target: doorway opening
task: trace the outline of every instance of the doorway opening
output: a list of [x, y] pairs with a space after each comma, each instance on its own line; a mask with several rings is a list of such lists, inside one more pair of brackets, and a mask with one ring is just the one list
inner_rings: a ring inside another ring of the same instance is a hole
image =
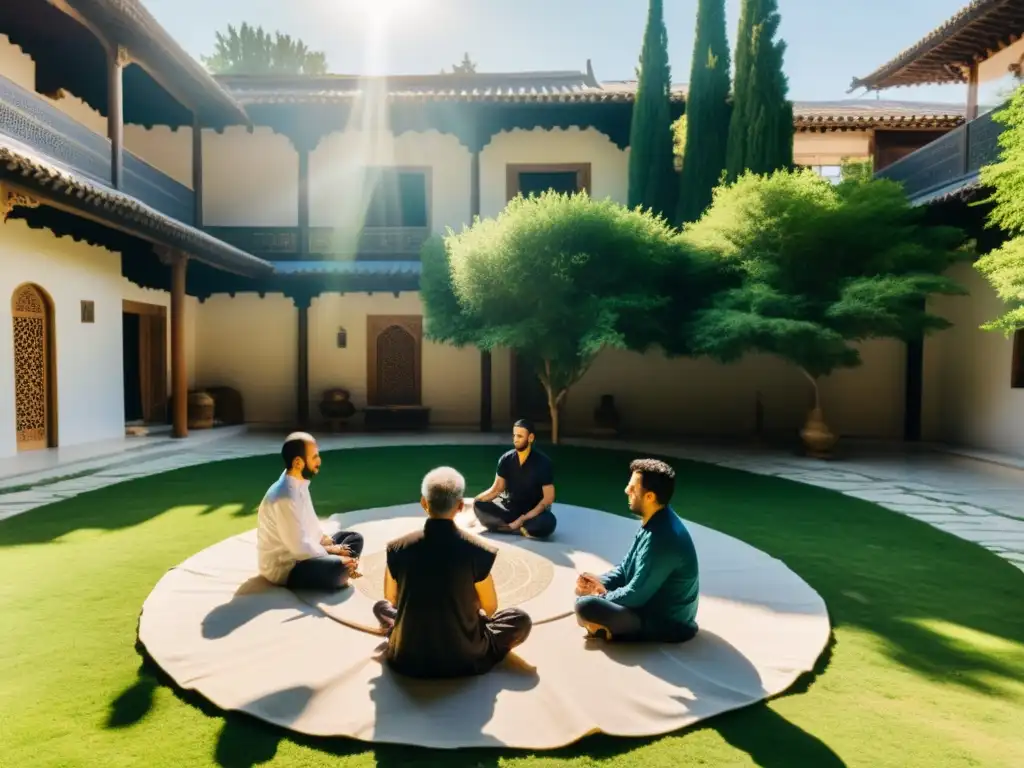
[[167, 420], [167, 309], [162, 306], [125, 300], [123, 304], [122, 319], [124, 404], [126, 425], [135, 426], [166, 425]]

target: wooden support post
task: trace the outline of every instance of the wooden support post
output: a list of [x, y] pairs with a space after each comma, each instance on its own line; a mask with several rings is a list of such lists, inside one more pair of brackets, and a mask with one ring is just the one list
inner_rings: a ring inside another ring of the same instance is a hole
[[202, 228], [203, 224], [203, 162], [202, 139], [202, 127], [199, 117], [196, 113], [193, 118], [192, 137], [192, 185], [194, 197], [194, 220], [193, 225], [197, 228]]
[[977, 118], [979, 109], [978, 100], [979, 70], [978, 62], [972, 62], [968, 69], [968, 89], [965, 119], [969, 122]]
[[111, 186], [115, 189], [123, 189], [123, 70], [129, 61], [127, 51], [123, 46], [117, 46], [108, 52], [108, 73], [107, 130], [111, 151]]
[[185, 317], [187, 256], [180, 252], [171, 252], [169, 258], [172, 272], [171, 277], [171, 368], [172, 390], [172, 437], [177, 438], [185, 438], [188, 434], [188, 379], [185, 356]]
[[309, 342], [308, 310], [311, 304], [311, 299], [309, 295], [297, 294], [292, 297], [297, 310], [297, 389], [296, 393], [297, 417], [297, 426], [301, 429], [309, 429], [309, 358], [308, 354]]
[[298, 248], [299, 254], [302, 259], [308, 258], [310, 247], [309, 214], [309, 150], [304, 143], [298, 148], [299, 161], [298, 176], [298, 217], [299, 237]]
[[[490, 351], [481, 350], [480, 389], [480, 431], [489, 432], [493, 431], [492, 414], [492, 356]], [[481, 204], [480, 151], [477, 147], [471, 153], [471, 168], [470, 205], [471, 221], [476, 219], [480, 214]]]

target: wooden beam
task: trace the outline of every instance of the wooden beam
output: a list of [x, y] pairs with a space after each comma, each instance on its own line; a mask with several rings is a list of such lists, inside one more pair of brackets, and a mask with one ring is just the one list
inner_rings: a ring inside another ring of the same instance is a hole
[[202, 126], [198, 114], [194, 114], [192, 130], [192, 185], [194, 197], [194, 227], [201, 229], [203, 225], [203, 212], [204, 208], [203, 197], [203, 162], [202, 139]]
[[125, 47], [117, 46], [108, 51], [107, 59], [108, 67], [108, 103], [107, 136], [110, 142], [111, 152], [111, 186], [118, 190], [123, 189], [123, 154], [124, 132], [123, 107], [123, 70], [128, 62], [128, 55]]
[[172, 389], [172, 437], [177, 438], [185, 438], [188, 434], [188, 411], [187, 407], [188, 389], [188, 380], [185, 355], [185, 339], [186, 271], [188, 259], [183, 252], [160, 249], [160, 260], [171, 265], [171, 369]]

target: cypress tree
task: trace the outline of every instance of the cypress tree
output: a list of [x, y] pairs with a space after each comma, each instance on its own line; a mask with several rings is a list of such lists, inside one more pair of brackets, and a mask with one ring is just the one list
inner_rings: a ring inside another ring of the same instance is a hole
[[630, 145], [628, 202], [630, 208], [638, 206], [651, 209], [655, 214], [670, 217], [674, 211], [675, 188], [672, 123], [670, 109], [671, 76], [668, 58], [667, 31], [664, 20], [663, 0], [650, 0], [648, 16], [638, 72], [638, 87], [632, 114]]
[[730, 118], [729, 90], [730, 86], [730, 54], [727, 42], [724, 0], [700, 0], [697, 13], [695, 41], [686, 107], [686, 138], [682, 168], [677, 215], [678, 220], [683, 223], [697, 220], [712, 201], [712, 193], [725, 167]]
[[733, 109], [730, 123], [726, 164], [729, 179], [736, 179], [745, 169], [761, 174], [792, 166], [793, 118], [792, 104], [787, 99], [788, 81], [783, 72], [785, 41], [775, 39], [780, 21], [776, 0], [743, 0], [736, 48], [736, 72], [733, 93]]

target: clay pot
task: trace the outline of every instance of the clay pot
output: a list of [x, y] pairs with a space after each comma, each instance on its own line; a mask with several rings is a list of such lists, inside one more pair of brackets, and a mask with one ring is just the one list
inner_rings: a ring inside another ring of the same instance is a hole
[[839, 439], [829, 428], [823, 418], [823, 414], [821, 408], [815, 408], [809, 413], [807, 421], [800, 433], [807, 450], [809, 456], [823, 459], [830, 458], [832, 448]]
[[205, 391], [195, 391], [188, 394], [187, 403], [188, 429], [209, 429], [213, 427], [215, 402], [213, 397]]
[[356, 413], [356, 409], [350, 399], [350, 393], [342, 388], [335, 388], [324, 391], [319, 407], [320, 413], [333, 431], [339, 430], [345, 421], [350, 418]]

